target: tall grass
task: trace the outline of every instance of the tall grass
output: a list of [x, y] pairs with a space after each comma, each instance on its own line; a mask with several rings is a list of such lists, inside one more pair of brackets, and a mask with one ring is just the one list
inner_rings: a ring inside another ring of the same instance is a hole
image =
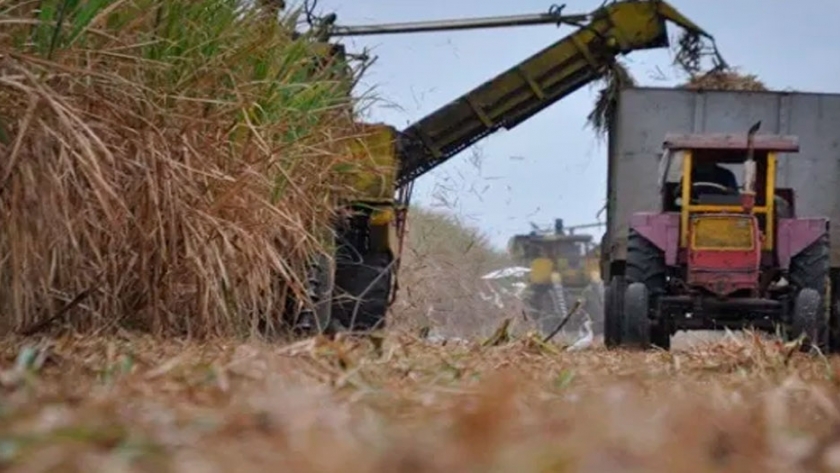
[[0, 165], [0, 331], [21, 330], [57, 315], [73, 297], [79, 303], [62, 318], [80, 330], [123, 326], [194, 335], [244, 333], [265, 316], [278, 317], [288, 294], [300, 291], [303, 262], [327, 227], [344, 160], [344, 139], [354, 133], [348, 112], [348, 79], [336, 78], [334, 68], [315, 70], [313, 45], [305, 39], [292, 40], [289, 30], [232, 0], [52, 0], [28, 1], [0, 0], [0, 155], [5, 156]]

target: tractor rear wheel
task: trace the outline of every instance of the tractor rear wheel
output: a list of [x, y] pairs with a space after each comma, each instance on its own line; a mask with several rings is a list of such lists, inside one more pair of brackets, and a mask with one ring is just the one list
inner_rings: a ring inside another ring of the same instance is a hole
[[649, 306], [650, 300], [648, 288], [642, 282], [634, 282], [627, 285], [624, 297], [624, 311], [623, 324], [621, 338], [621, 344], [627, 346], [644, 349], [649, 348], [651, 341], [651, 325], [649, 315]]
[[643, 283], [647, 286], [650, 296], [657, 296], [665, 293], [666, 277], [665, 253], [631, 227], [628, 234], [628, 244], [625, 276], [628, 285], [637, 282]]
[[[664, 252], [635, 230], [631, 228], [628, 234], [628, 242], [626, 268], [626, 278], [628, 287], [635, 283], [641, 283], [646, 287], [648, 309], [656, 304], [656, 299], [666, 292], [666, 268]], [[670, 332], [667, 326], [661, 321], [654, 325], [648, 318], [646, 324], [650, 331], [646, 338], [654, 345], [666, 350], [670, 350]]]
[[822, 320], [823, 318], [821, 313], [822, 299], [821, 295], [815, 290], [810, 288], [806, 288], [799, 291], [793, 305], [793, 311], [790, 338], [795, 339], [804, 335], [803, 351], [809, 351], [813, 347], [825, 350], [821, 342], [821, 338], [826, 329]]
[[604, 343], [607, 348], [613, 348], [619, 346], [621, 342], [621, 333], [623, 329], [623, 312], [625, 285], [623, 276], [618, 275], [612, 277], [609, 283], [604, 290]]
[[[800, 253], [791, 258], [789, 270], [790, 283], [799, 291], [794, 302], [792, 328], [794, 338], [803, 333], [803, 329], [810, 326], [802, 325], [804, 320], [797, 321], [798, 305], [804, 307], [811, 303], [816, 303], [816, 317], [813, 322], [815, 333], [808, 344], [802, 348], [808, 350], [812, 344], [824, 351], [828, 349], [830, 340], [837, 337], [830, 334], [830, 248], [829, 237], [827, 233]], [[807, 289], [812, 289], [818, 296], [815, 301], [812, 295], [801, 295]], [[804, 314], [799, 317], [811, 317]]]

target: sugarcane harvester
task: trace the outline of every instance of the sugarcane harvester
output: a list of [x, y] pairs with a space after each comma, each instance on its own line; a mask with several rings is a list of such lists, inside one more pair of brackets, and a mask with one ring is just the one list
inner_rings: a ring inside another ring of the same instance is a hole
[[[757, 133], [761, 122], [757, 122], [746, 134], [675, 134], [664, 137], [663, 170], [660, 179], [661, 205], [656, 211], [634, 213], [631, 217], [627, 239], [627, 253], [623, 277], [613, 277], [607, 289], [606, 328], [605, 340], [608, 346], [620, 346], [669, 349], [671, 336], [679, 330], [739, 329], [749, 327], [773, 332], [780, 328], [789, 339], [802, 339], [804, 348], [828, 349], [830, 322], [830, 299], [829, 222], [827, 218], [797, 216], [793, 189], [776, 186], [777, 155], [784, 152], [794, 165], [799, 147], [797, 137]], [[731, 170], [727, 174], [726, 167], [741, 167], [743, 184], [738, 185]]]
[[383, 326], [386, 312], [397, 290], [396, 277], [406, 214], [414, 181], [483, 138], [500, 129], [511, 129], [558, 101], [608, 73], [617, 58], [632, 51], [669, 46], [666, 22], [673, 22], [695, 37], [713, 38], [666, 2], [657, 0], [639, 1], [615, 1], [588, 14], [564, 15], [561, 7], [554, 7], [548, 13], [503, 17], [351, 27], [336, 26], [334, 14], [318, 27], [315, 35], [332, 61], [346, 61], [343, 46], [327, 42], [330, 37], [519, 26], [539, 24], [572, 25], [577, 30], [424, 117], [400, 132], [386, 124], [365, 124], [366, 133], [355, 140], [351, 150], [358, 162], [353, 185], [354, 195], [341, 204], [344, 216], [336, 225], [336, 246], [334, 258], [321, 258], [310, 274], [310, 309], [300, 320], [321, 330], [333, 328], [368, 330]]

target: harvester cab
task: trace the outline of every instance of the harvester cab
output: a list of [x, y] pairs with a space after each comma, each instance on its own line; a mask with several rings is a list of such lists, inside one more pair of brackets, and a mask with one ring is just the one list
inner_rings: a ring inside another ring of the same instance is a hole
[[680, 330], [752, 327], [772, 332], [781, 327], [788, 337], [803, 337], [806, 346], [825, 348], [829, 334], [828, 287], [829, 265], [828, 220], [824, 218], [795, 218], [793, 189], [776, 187], [776, 168], [779, 153], [798, 153], [799, 147], [797, 137], [757, 134], [760, 121], [745, 134], [676, 134], [665, 137], [661, 166], [660, 187], [662, 199], [660, 212], [637, 213], [632, 216], [628, 235], [622, 306], [607, 309], [607, 345], [656, 346], [669, 349], [671, 335]]

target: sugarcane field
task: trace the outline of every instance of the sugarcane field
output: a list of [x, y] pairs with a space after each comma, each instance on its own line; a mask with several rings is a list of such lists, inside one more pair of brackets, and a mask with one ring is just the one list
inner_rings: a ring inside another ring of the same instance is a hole
[[264, 471], [315, 472], [840, 472], [840, 226], [840, 62], [829, 59], [840, 38], [840, 3], [806, 0], [780, 8], [753, 0], [716, 4], [683, 0], [585, 0], [553, 5], [536, 2], [333, 0], [0, 0], [0, 472], [93, 472], [214, 473]]

